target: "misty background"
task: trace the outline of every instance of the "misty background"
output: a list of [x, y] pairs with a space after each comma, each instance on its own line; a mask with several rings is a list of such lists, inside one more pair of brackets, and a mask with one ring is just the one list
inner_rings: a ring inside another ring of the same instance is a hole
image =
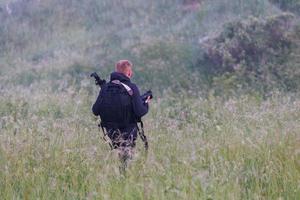
[[211, 1], [199, 0], [155, 0], [151, 1], [139, 0], [130, 1], [124, 0], [88, 0], [84, 1], [78, 0], [14, 0], [0, 2], [0, 62], [1, 88], [17, 86], [30, 87], [53, 85], [53, 91], [76, 83], [80, 87], [79, 82], [88, 77], [91, 72], [96, 71], [104, 78], [108, 77], [109, 72], [113, 70], [114, 64], [118, 59], [129, 59], [135, 64], [134, 80], [145, 89], [149, 88], [159, 91], [174, 87], [180, 90], [206, 93], [210, 91], [218, 95], [234, 95], [238, 93], [251, 92], [255, 91], [264, 94], [277, 89], [285, 91], [297, 91], [299, 86], [299, 1], [263, 0], [215, 0]]

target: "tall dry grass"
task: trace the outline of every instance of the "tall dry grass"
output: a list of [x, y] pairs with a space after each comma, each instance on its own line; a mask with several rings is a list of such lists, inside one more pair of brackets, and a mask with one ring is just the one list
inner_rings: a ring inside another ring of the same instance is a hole
[[166, 92], [164, 97], [153, 100], [150, 113], [144, 119], [150, 144], [148, 155], [144, 154], [143, 143], [139, 140], [134, 159], [130, 164], [125, 177], [119, 174], [119, 163], [116, 153], [109, 150], [109, 146], [101, 140], [102, 134], [97, 128], [97, 120], [91, 113], [90, 108], [96, 93], [96, 89], [89, 93], [85, 82], [80, 89], [69, 87], [67, 91], [53, 92], [48, 88], [33, 91], [23, 88], [16, 88], [13, 92], [1, 90], [0, 105], [0, 120], [1, 124], [0, 143], [0, 199], [7, 199], [298, 199], [300, 195], [299, 181], [300, 177], [300, 134], [300, 102], [298, 96], [277, 94], [265, 100], [257, 97], [246, 96], [224, 100], [212, 96], [207, 98], [194, 97]]

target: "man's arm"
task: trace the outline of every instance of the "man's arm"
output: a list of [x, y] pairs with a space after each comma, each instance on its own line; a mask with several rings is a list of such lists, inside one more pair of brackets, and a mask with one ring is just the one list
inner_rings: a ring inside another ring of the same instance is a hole
[[131, 89], [133, 90], [133, 94], [132, 98], [133, 104], [133, 110], [136, 116], [140, 118], [141, 117], [145, 115], [146, 113], [147, 115], [148, 109], [148, 103], [143, 102], [141, 97], [140, 94], [138, 87], [134, 84], [133, 83]]

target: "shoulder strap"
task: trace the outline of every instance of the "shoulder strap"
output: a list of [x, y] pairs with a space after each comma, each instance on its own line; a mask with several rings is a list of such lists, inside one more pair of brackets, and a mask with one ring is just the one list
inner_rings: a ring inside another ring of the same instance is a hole
[[118, 80], [112, 80], [111, 82], [115, 84], [121, 85], [126, 89], [127, 93], [131, 96], [133, 95], [133, 92], [131, 88], [127, 85]]
[[144, 143], [145, 150], [147, 151], [149, 146], [148, 143], [148, 142], [147, 138], [144, 132], [144, 126], [142, 121], [140, 119], [141, 130], [138, 126], [137, 124], [137, 127], [138, 133], [141, 139]]

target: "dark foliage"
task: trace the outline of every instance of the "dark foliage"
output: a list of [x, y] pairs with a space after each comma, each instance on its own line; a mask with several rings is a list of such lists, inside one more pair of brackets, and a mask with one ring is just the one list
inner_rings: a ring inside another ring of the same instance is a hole
[[297, 38], [298, 32], [292, 29], [293, 15], [289, 14], [282, 14], [263, 21], [256, 18], [252, 18], [246, 21], [240, 21], [227, 24], [223, 32], [215, 39], [209, 41], [205, 44], [204, 63], [206, 63], [207, 72], [214, 76], [214, 83], [218, 82], [223, 86], [228, 86], [228, 81], [231, 89], [243, 88], [251, 86], [251, 89], [257, 89], [265, 93], [269, 90], [276, 88], [290, 90], [294, 90], [298, 87], [297, 84], [299, 77], [298, 75], [294, 76], [297, 72], [297, 66], [288, 63], [290, 57], [299, 44]]

